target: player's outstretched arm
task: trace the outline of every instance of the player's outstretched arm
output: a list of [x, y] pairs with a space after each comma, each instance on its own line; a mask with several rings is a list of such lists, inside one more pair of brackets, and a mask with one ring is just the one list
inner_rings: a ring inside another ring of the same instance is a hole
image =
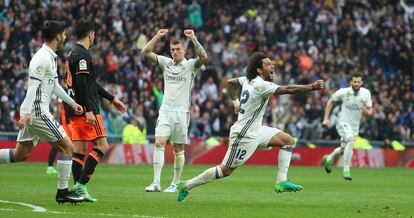
[[318, 90], [322, 89], [324, 86], [324, 81], [322, 80], [318, 80], [312, 84], [304, 85], [291, 85], [281, 86], [276, 90], [274, 94], [276, 95], [291, 94], [298, 94], [311, 91]]
[[186, 37], [190, 38], [195, 47], [195, 51], [197, 56], [194, 66], [197, 68], [200, 68], [206, 61], [208, 57], [206, 52], [204, 48], [202, 46], [197, 39], [193, 30], [189, 29], [183, 31]]
[[156, 45], [161, 38], [168, 33], [168, 29], [160, 29], [154, 37], [146, 44], [142, 50], [142, 53], [146, 59], [147, 58], [151, 63], [155, 64], [157, 63], [157, 59], [156, 55], [153, 51]]
[[239, 91], [241, 88], [241, 86], [238, 80], [238, 78], [232, 78], [234, 79], [229, 79], [227, 82], [227, 90], [228, 88], [229, 95], [232, 101], [234, 108], [235, 113], [238, 114], [240, 111], [240, 102], [237, 95]]

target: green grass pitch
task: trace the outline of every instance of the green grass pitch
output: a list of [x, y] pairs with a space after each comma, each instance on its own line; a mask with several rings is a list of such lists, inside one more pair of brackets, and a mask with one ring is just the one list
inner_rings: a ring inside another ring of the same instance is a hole
[[[353, 182], [343, 181], [340, 168], [334, 168], [333, 173], [327, 176], [322, 167], [291, 167], [289, 171], [289, 179], [303, 186], [303, 191], [295, 193], [284, 193], [278, 194], [273, 191], [274, 180], [276, 173], [276, 166], [243, 166], [236, 170], [232, 176], [191, 190], [190, 194], [184, 203], [177, 203], [176, 194], [170, 193], [146, 193], [143, 188], [151, 182], [152, 176], [152, 165], [107, 165], [103, 164], [98, 167], [88, 187], [90, 194], [98, 199], [98, 203], [85, 203], [74, 205], [69, 204], [59, 205], [54, 201], [57, 183], [56, 177], [45, 174], [46, 164], [24, 164], [0, 165], [0, 217], [139, 217], [302, 217], [414, 217], [414, 173], [413, 169], [397, 168], [371, 169], [352, 169]], [[187, 179], [204, 171], [208, 166], [186, 165], [182, 178]], [[162, 181], [162, 187], [166, 189], [172, 177], [172, 165], [164, 166]], [[45, 208], [47, 212], [33, 212], [30, 207], [3, 202], [5, 201], [25, 203]]]

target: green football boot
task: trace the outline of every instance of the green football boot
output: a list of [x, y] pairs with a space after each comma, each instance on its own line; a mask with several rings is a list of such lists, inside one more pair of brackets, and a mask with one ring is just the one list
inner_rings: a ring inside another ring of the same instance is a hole
[[83, 197], [85, 202], [97, 202], [97, 199], [96, 199], [89, 195], [88, 191], [87, 190], [87, 186], [79, 183], [76, 183], [72, 190], [74, 192], [78, 194], [78, 195]]
[[350, 171], [351, 170], [344, 170], [343, 172], [343, 176], [345, 180], [350, 181], [352, 181], [352, 177]]
[[333, 165], [333, 161], [329, 161], [328, 159], [328, 155], [324, 155], [323, 158], [323, 162], [325, 169], [326, 173], [330, 174], [332, 170]]
[[48, 167], [46, 173], [49, 175], [56, 175], [58, 172], [55, 168], [51, 167]]
[[178, 194], [177, 195], [178, 202], [183, 202], [185, 199], [189, 194], [188, 188], [185, 186], [185, 182], [180, 181], [177, 185]]
[[277, 184], [276, 184], [274, 188], [277, 193], [288, 192], [294, 192], [302, 190], [302, 187], [299, 185], [293, 183], [288, 180], [285, 181], [281, 183]]

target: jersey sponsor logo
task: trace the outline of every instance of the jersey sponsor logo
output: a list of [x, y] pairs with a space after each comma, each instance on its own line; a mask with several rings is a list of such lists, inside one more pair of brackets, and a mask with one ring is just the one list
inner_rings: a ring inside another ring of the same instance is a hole
[[87, 64], [86, 60], [83, 59], [79, 61], [79, 70], [87, 70]]
[[167, 75], [166, 78], [167, 81], [175, 81], [182, 82], [186, 82], [186, 78], [185, 77], [177, 76], [171, 76]]
[[351, 103], [353, 104], [345, 104], [345, 108], [349, 110], [355, 111], [359, 111], [361, 110], [361, 106], [360, 108], [358, 104]]

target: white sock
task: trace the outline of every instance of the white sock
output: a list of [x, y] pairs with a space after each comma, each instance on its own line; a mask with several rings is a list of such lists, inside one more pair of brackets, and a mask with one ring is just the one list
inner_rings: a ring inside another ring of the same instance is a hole
[[209, 182], [216, 179], [223, 178], [223, 173], [220, 167], [219, 166], [215, 166], [215, 167], [210, 168], [205, 171], [199, 175], [187, 181], [186, 182], [185, 184], [186, 186], [189, 190], [195, 187]]
[[63, 156], [59, 156], [57, 162], [58, 178], [58, 189], [67, 189], [68, 187], [68, 182], [70, 178], [70, 176], [72, 165], [72, 159], [71, 157]]
[[339, 147], [335, 149], [332, 153], [328, 155], [328, 161], [334, 161], [338, 159], [339, 156], [340, 158], [341, 152], [341, 147]]
[[160, 181], [161, 173], [164, 163], [164, 152], [165, 148], [161, 148], [155, 147], [153, 157], [154, 178], [154, 182], [158, 184], [160, 184]]
[[184, 167], [185, 159], [184, 151], [183, 151], [176, 153], [174, 152], [175, 157], [174, 162], [174, 177], [172, 181], [172, 184], [177, 184], [180, 179], [183, 167]]
[[12, 162], [14, 161], [11, 161], [13, 154], [13, 149], [1, 149], [0, 152], [0, 164], [8, 164]]
[[353, 147], [354, 141], [350, 141], [345, 145], [343, 158], [344, 170], [345, 171], [346, 171], [350, 170], [352, 157], [353, 155]]
[[292, 146], [288, 145], [280, 148], [278, 156], [278, 170], [276, 182], [278, 184], [287, 180], [287, 174], [291, 159], [292, 151]]

